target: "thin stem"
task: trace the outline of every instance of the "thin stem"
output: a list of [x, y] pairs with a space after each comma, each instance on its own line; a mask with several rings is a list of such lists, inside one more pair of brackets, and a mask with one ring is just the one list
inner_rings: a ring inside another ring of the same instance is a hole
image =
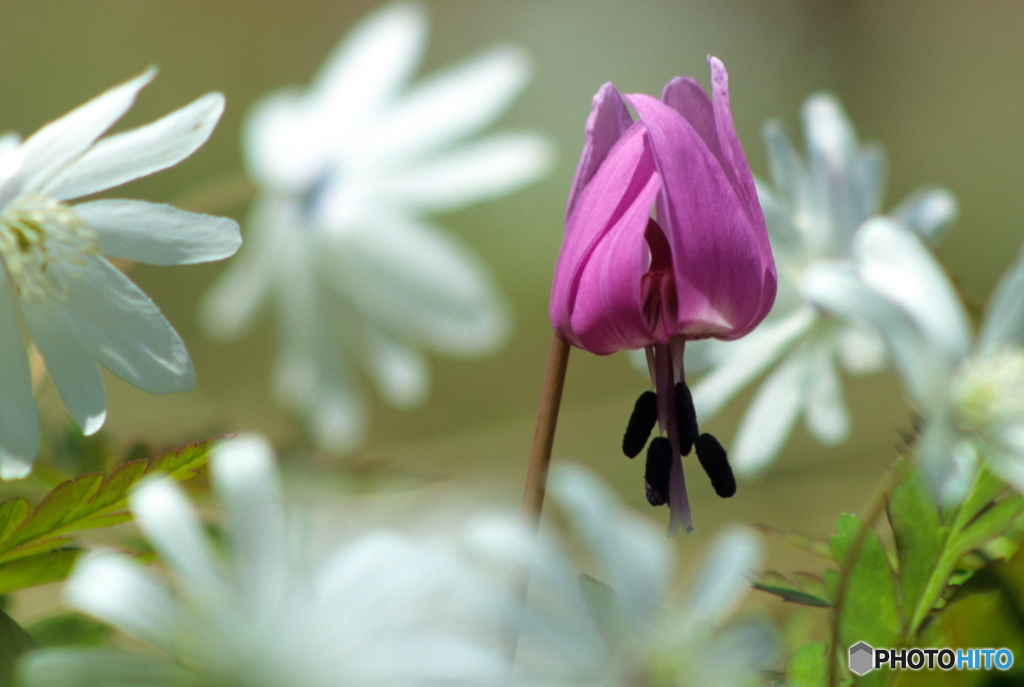
[[829, 687], [837, 687], [840, 669], [839, 663], [840, 621], [846, 598], [847, 590], [853, 570], [857, 563], [869, 533], [873, 531], [874, 525], [885, 509], [888, 496], [901, 480], [900, 472], [894, 468], [891, 472], [892, 479], [888, 480], [876, 495], [856, 537], [843, 561], [836, 561], [840, 568], [831, 631], [831, 655], [829, 663]]
[[535, 532], [539, 524], [542, 511], [555, 431], [567, 367], [570, 346], [556, 333], [553, 337], [546, 369], [529, 463], [522, 506], [522, 515]]
[[[534, 436], [528, 467], [522, 507], [522, 516], [531, 533], [536, 536], [539, 526], [544, 500], [556, 425], [564, 386], [570, 347], [556, 332], [551, 344], [542, 390]], [[529, 565], [523, 565], [513, 572], [510, 587], [521, 606], [525, 606], [529, 586], [530, 570]], [[519, 626], [514, 624], [506, 638], [506, 653], [510, 666], [515, 659], [519, 634]]]

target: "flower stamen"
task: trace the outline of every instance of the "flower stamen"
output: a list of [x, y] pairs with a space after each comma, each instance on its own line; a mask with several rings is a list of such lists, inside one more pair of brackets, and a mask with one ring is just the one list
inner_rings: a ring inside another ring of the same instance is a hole
[[29, 299], [52, 299], [62, 302], [69, 301], [71, 290], [69, 281], [74, 273], [59, 267], [63, 265], [84, 265], [88, 255], [99, 254], [98, 238], [94, 230], [87, 226], [69, 206], [52, 197], [37, 195], [26, 195], [18, 198], [0, 214], [0, 255], [4, 260], [13, 286], [18, 296]]

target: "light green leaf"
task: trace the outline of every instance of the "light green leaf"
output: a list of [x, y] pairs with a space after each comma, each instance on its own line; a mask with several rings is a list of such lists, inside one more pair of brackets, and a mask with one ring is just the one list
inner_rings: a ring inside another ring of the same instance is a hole
[[39, 646], [44, 647], [69, 646], [92, 646], [101, 644], [114, 635], [113, 629], [109, 626], [81, 613], [73, 612], [65, 612], [44, 619], [34, 623], [27, 627], [27, 631]]
[[829, 673], [829, 655], [827, 643], [811, 643], [802, 647], [791, 656], [786, 665], [785, 676], [785, 687], [826, 687]]
[[[837, 530], [831, 541], [834, 556], [841, 569], [850, 568], [849, 576], [839, 619], [841, 646], [849, 646], [862, 640], [875, 647], [896, 646], [901, 626], [895, 582], [887, 555], [877, 534], [873, 530], [868, 531], [856, 561], [849, 560], [852, 547], [862, 528], [860, 520], [853, 514], [843, 513], [838, 521]], [[831, 599], [836, 600], [838, 575], [826, 575]], [[873, 679], [865, 684], [875, 684]]]
[[29, 556], [22, 557], [0, 564], [0, 594], [4, 594], [20, 589], [61, 580], [67, 576], [82, 550], [75, 548], [60, 548]]
[[904, 473], [895, 489], [889, 496], [887, 507], [888, 519], [894, 533], [898, 559], [904, 609], [916, 609], [932, 577], [933, 572], [941, 557], [948, 530], [941, 522], [938, 508], [929, 488], [921, 473], [906, 462], [901, 462], [896, 468]]
[[178, 479], [184, 479], [194, 474], [207, 461], [211, 441], [203, 441], [162, 455], [150, 460], [137, 460], [126, 463], [109, 475], [89, 474], [58, 484], [33, 510], [25, 499], [18, 497], [0, 503], [0, 593], [64, 578], [73, 559], [72, 549], [63, 548], [72, 541], [66, 534], [85, 529], [110, 526], [131, 519], [125, 510], [130, 489], [149, 473], [164, 473]]

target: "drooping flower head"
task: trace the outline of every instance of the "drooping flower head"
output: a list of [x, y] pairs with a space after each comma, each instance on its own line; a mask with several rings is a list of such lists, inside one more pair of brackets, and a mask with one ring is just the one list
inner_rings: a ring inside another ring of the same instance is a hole
[[100, 95], [22, 141], [14, 133], [0, 137], [0, 431], [0, 478], [9, 479], [26, 475], [39, 449], [39, 419], [34, 401], [21, 322], [43, 356], [49, 374], [64, 404], [86, 435], [99, 431], [107, 415], [99, 364], [138, 388], [154, 393], [189, 390], [194, 384], [194, 369], [183, 342], [152, 301], [104, 257], [119, 258], [157, 265], [188, 264], [222, 259], [233, 254], [241, 244], [238, 226], [233, 220], [186, 212], [170, 206], [133, 200], [103, 199], [70, 205], [71, 200], [102, 191], [177, 164], [206, 142], [224, 108], [224, 96], [214, 92], [148, 125], [99, 139], [132, 105], [138, 93], [156, 74], [152, 69]]
[[[627, 439], [639, 453], [654, 422], [650, 409], [654, 406], [664, 437], [653, 440], [648, 456], [648, 496], [653, 504], [670, 503], [673, 527], [691, 527], [680, 458], [697, 442], [724, 462], [724, 454], [717, 442], [699, 435], [681, 364], [685, 341], [712, 338], [730, 340], [746, 335], [767, 315], [775, 298], [777, 276], [753, 179], [732, 123], [725, 66], [711, 57], [712, 98], [691, 78], [675, 78], [665, 86], [661, 100], [640, 93], [622, 97], [610, 82], [596, 94], [586, 129], [586, 142], [568, 199], [565, 238], [555, 271], [549, 315], [556, 330], [571, 345], [602, 355], [625, 349], [645, 348], [658, 400], [638, 402], [640, 438]], [[639, 119], [633, 122], [626, 105], [638, 112]]]

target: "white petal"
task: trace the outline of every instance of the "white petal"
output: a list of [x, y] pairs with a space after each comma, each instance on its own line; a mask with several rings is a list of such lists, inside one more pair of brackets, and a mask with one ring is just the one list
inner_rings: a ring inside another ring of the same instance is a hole
[[809, 177], [813, 187], [807, 199], [816, 223], [824, 223], [818, 233], [821, 238], [829, 238], [833, 250], [845, 245], [849, 237], [865, 216], [857, 211], [859, 203], [855, 200], [858, 153], [858, 143], [855, 130], [839, 103], [831, 94], [818, 93], [805, 100], [802, 110], [809, 162]]
[[169, 590], [148, 570], [120, 554], [103, 554], [87, 558], [77, 565], [65, 588], [65, 595], [70, 605], [120, 629], [141, 640], [166, 650], [173, 649], [173, 638], [178, 612]]
[[38, 452], [40, 439], [40, 428], [37, 410], [32, 391], [31, 377], [19, 318], [5, 264], [0, 260], [0, 358], [3, 362], [0, 366], [0, 479], [6, 480], [20, 478], [27, 475]]
[[602, 580], [612, 587], [632, 621], [643, 628], [661, 602], [671, 577], [672, 561], [664, 534], [646, 521], [628, 512], [609, 489], [590, 473], [576, 466], [557, 466], [552, 475], [552, 491], [566, 512], [579, 539], [594, 556], [607, 578]]
[[808, 381], [808, 396], [805, 411], [805, 419], [809, 430], [817, 439], [825, 443], [834, 445], [844, 442], [849, 436], [850, 425], [849, 416], [843, 395], [842, 385], [835, 366], [832, 349], [826, 345], [819, 345], [814, 355], [813, 368]]
[[737, 473], [749, 475], [757, 474], [773, 461], [785, 443], [806, 401], [808, 378], [811, 373], [808, 356], [811, 352], [807, 346], [801, 346], [792, 352], [766, 379], [749, 405], [734, 439], [730, 455], [733, 466]]
[[187, 593], [193, 595], [192, 602], [202, 605], [215, 602], [222, 590], [216, 569], [214, 555], [197, 515], [178, 486], [169, 478], [159, 476], [146, 479], [131, 492], [129, 500], [130, 507], [140, 528], [165, 562], [171, 566], [183, 579]]
[[272, 198], [263, 198], [257, 202], [248, 221], [244, 246], [237, 257], [231, 261], [225, 273], [216, 281], [200, 304], [200, 319], [206, 333], [215, 339], [227, 340], [239, 337], [253, 321], [261, 305], [265, 302], [278, 267], [278, 241], [286, 239], [294, 214], [288, 210], [287, 205]]
[[371, 332], [366, 348], [370, 370], [381, 394], [389, 403], [399, 408], [413, 408], [424, 401], [429, 391], [429, 373], [426, 358], [420, 353], [375, 329]]
[[437, 229], [411, 219], [379, 216], [367, 219], [368, 225], [339, 235], [332, 242], [333, 250], [323, 255], [323, 269], [340, 291], [353, 301], [360, 313], [386, 330], [444, 353], [455, 355], [477, 355], [491, 352], [506, 341], [510, 328], [508, 311], [487, 275], [487, 269], [459, 243]]
[[887, 362], [885, 343], [877, 331], [857, 322], [850, 322], [839, 333], [838, 343], [840, 358], [844, 369], [854, 374], [866, 374], [884, 369]]
[[922, 431], [915, 448], [915, 452], [932, 489], [932, 492], [940, 503], [953, 504], [961, 502], [973, 481], [980, 462], [980, 457], [972, 444], [961, 438], [943, 414], [934, 414]]
[[150, 124], [102, 139], [43, 186], [41, 192], [59, 199], [76, 198], [114, 187], [172, 166], [185, 159], [206, 142], [223, 112], [225, 99], [221, 93], [210, 93]]
[[721, 622], [735, 609], [750, 586], [750, 576], [760, 564], [762, 556], [762, 548], [760, 540], [754, 531], [745, 527], [731, 526], [717, 536], [702, 568], [700, 576], [692, 586], [688, 596], [691, 602], [685, 617], [687, 623], [707, 622], [714, 624]]
[[741, 340], [721, 345], [721, 356], [712, 371], [691, 388], [699, 418], [710, 419], [743, 387], [764, 371], [782, 355], [784, 351], [808, 331], [815, 321], [817, 315], [812, 308], [803, 307], [781, 318], [764, 323], [749, 335]]
[[860, 278], [847, 264], [820, 261], [805, 271], [800, 286], [806, 298], [823, 308], [844, 317], [862, 320], [874, 326], [886, 340], [896, 366], [911, 396], [922, 409], [928, 408], [945, 397], [949, 377], [959, 360], [950, 357], [948, 352], [928, 339], [914, 320], [895, 303], [866, 286]]
[[396, 2], [385, 6], [366, 17], [344, 37], [321, 70], [311, 88], [311, 98], [324, 117], [333, 117], [339, 130], [360, 125], [392, 103], [416, 70], [424, 50], [428, 29], [428, 21], [424, 8], [412, 3]]
[[778, 192], [779, 201], [784, 203], [789, 213], [805, 206], [808, 192], [806, 167], [797, 152], [795, 146], [779, 121], [770, 121], [763, 127], [763, 136], [773, 183]]
[[157, 70], [151, 68], [135, 78], [109, 90], [44, 127], [25, 140], [21, 148], [24, 160], [19, 176], [22, 193], [32, 193], [41, 189], [57, 174], [87, 150], [97, 138], [124, 114], [132, 105], [139, 91], [153, 79]]
[[310, 252], [317, 249], [297, 240], [287, 244], [282, 244], [278, 256], [284, 277], [277, 292], [282, 334], [282, 343], [274, 371], [275, 393], [287, 405], [301, 414], [321, 446], [333, 451], [348, 452], [359, 446], [365, 437], [366, 413], [359, 388], [329, 333], [330, 326], [317, 276], [310, 266], [312, 261]]
[[287, 561], [282, 503], [282, 493], [271, 447], [265, 439], [251, 435], [243, 435], [217, 445], [210, 462], [212, 479], [221, 504], [231, 547], [231, 555], [242, 598], [254, 606], [265, 604], [272, 607], [279, 603], [285, 592]]
[[100, 248], [103, 255], [156, 265], [190, 264], [219, 260], [233, 255], [241, 244], [240, 229], [233, 219], [188, 212], [166, 205], [134, 200], [99, 200], [74, 206], [75, 213], [99, 235]]
[[454, 151], [401, 172], [387, 182], [388, 190], [418, 212], [430, 213], [456, 210], [473, 203], [507, 194], [535, 180], [548, 171], [552, 162], [552, 153], [547, 140], [536, 134], [521, 133], [491, 136], [468, 144]]
[[870, 287], [900, 306], [915, 320], [927, 338], [946, 349], [952, 357], [959, 359], [966, 355], [972, 344], [972, 333], [968, 317], [956, 293], [938, 262], [916, 236], [899, 223], [885, 217], [875, 217], [865, 222], [857, 233], [854, 245], [858, 272]]
[[262, 184], [278, 190], [296, 194], [304, 193], [311, 184], [315, 183], [317, 175], [323, 173], [325, 161], [331, 152], [320, 136], [312, 134], [317, 128], [316, 112], [308, 108], [300, 94], [294, 90], [281, 90], [261, 99], [250, 110], [243, 127], [244, 159], [250, 175]]
[[82, 266], [72, 266], [67, 269], [74, 280], [69, 303], [53, 303], [73, 329], [70, 335], [78, 337], [87, 345], [98, 362], [132, 385], [151, 393], [164, 393], [189, 390], [194, 386], [195, 378], [191, 361], [181, 339], [149, 298], [124, 275], [100, 257], [90, 256]]
[[993, 352], [1005, 346], [1015, 346], [1024, 343], [1024, 252], [1023, 250], [1001, 278], [989, 299], [979, 336], [979, 346], [981, 351], [985, 353]]
[[528, 60], [524, 51], [514, 46], [506, 45], [493, 48], [464, 63], [448, 69], [420, 82], [394, 110], [380, 122], [375, 135], [366, 137], [366, 143], [373, 146], [375, 159], [396, 160], [393, 164], [437, 150], [469, 136], [492, 123], [508, 107], [524, 86], [529, 72]]
[[31, 336], [45, 359], [47, 370], [62, 399], [75, 421], [87, 436], [93, 434], [101, 428], [106, 417], [104, 388], [98, 365], [87, 346], [74, 336], [73, 324], [68, 321], [63, 310], [51, 307], [50, 304], [28, 301], [23, 304], [22, 310]]
[[936, 243], [956, 219], [958, 212], [958, 204], [954, 195], [945, 188], [927, 187], [915, 191], [896, 207], [889, 214], [909, 227], [932, 244]]

